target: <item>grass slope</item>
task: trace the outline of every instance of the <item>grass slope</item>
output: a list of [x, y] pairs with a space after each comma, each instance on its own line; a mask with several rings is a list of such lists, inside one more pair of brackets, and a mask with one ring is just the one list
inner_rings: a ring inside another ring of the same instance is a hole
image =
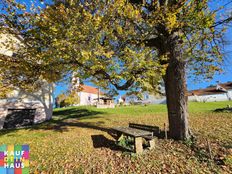
[[[167, 123], [167, 114], [166, 105], [133, 106], [123, 107], [112, 109], [97, 109], [93, 107], [73, 107], [55, 110], [53, 119], [48, 122], [28, 128], [15, 130], [0, 131], [0, 144], [29, 144], [31, 149], [30, 155], [31, 159], [31, 173], [66, 173], [70, 174], [75, 173], [168, 173], [230, 173], [232, 170], [232, 113], [217, 113], [211, 112], [215, 109], [232, 105], [232, 102], [213, 102], [211, 103], [189, 103], [190, 119], [190, 125], [194, 134], [197, 136], [198, 140], [194, 149], [189, 147], [194, 145], [189, 142], [181, 143], [170, 140], [158, 140], [155, 149], [146, 152], [141, 155], [131, 154], [116, 146], [112, 137], [107, 133], [111, 127], [118, 126], [127, 126], [129, 122], [133, 122], [159, 126], [162, 130], [164, 123]], [[210, 141], [214, 162], [210, 161], [208, 157], [206, 138]]]

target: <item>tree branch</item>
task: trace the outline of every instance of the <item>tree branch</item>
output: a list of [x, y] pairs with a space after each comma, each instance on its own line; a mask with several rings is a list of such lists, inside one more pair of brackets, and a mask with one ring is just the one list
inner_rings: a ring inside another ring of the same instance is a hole
[[230, 23], [231, 21], [232, 23], [232, 15], [231, 17], [228, 17], [228, 18], [217, 22], [213, 25], [209, 28], [214, 28], [221, 25]]

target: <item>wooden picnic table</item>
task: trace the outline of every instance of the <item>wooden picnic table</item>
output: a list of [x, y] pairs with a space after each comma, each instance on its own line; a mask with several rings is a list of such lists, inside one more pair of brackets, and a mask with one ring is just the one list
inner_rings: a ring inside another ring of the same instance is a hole
[[[133, 137], [134, 137], [135, 152], [138, 153], [142, 153], [143, 151], [143, 137], [144, 137], [148, 136], [153, 137], [153, 132], [148, 131], [134, 128], [128, 127], [116, 127], [111, 129], [113, 129], [113, 130], [118, 132], [119, 133]], [[152, 146], [154, 145], [153, 140], [149, 140], [152, 141]]]

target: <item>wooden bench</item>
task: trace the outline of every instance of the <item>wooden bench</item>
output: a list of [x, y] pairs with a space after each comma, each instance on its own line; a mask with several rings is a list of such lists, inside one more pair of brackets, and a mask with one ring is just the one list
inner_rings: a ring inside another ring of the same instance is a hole
[[151, 132], [152, 132], [152, 136], [144, 136], [142, 137], [149, 141], [150, 148], [153, 148], [155, 145], [155, 141], [154, 136], [159, 137], [160, 137], [160, 130], [158, 126], [153, 126], [141, 124], [131, 123], [129, 123], [129, 127], [138, 129], [145, 130]]
[[150, 148], [153, 148], [155, 143], [153, 137], [152, 139], [153, 135], [153, 132], [140, 129], [129, 127], [116, 127], [111, 129], [115, 131], [118, 133], [125, 135], [130, 136], [134, 138], [134, 144], [135, 150], [134, 148], [135, 153], [142, 153], [143, 151], [143, 138], [147, 139], [149, 136], [149, 142]]
[[139, 124], [133, 123], [129, 123], [129, 127], [142, 130], [148, 131], [153, 133], [152, 136], [147, 136], [143, 138], [149, 139], [153, 139], [155, 135], [156, 136], [159, 137], [160, 135], [160, 130], [158, 126], [154, 126]]

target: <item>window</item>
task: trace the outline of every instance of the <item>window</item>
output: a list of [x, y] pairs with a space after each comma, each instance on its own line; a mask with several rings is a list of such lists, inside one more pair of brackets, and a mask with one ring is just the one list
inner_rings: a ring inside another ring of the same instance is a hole
[[8, 113], [4, 122], [3, 128], [15, 128], [25, 126], [32, 125], [34, 122], [34, 120], [36, 109], [8, 109]]
[[147, 94], [145, 94], [144, 97], [145, 100], [149, 99], [149, 95]]

